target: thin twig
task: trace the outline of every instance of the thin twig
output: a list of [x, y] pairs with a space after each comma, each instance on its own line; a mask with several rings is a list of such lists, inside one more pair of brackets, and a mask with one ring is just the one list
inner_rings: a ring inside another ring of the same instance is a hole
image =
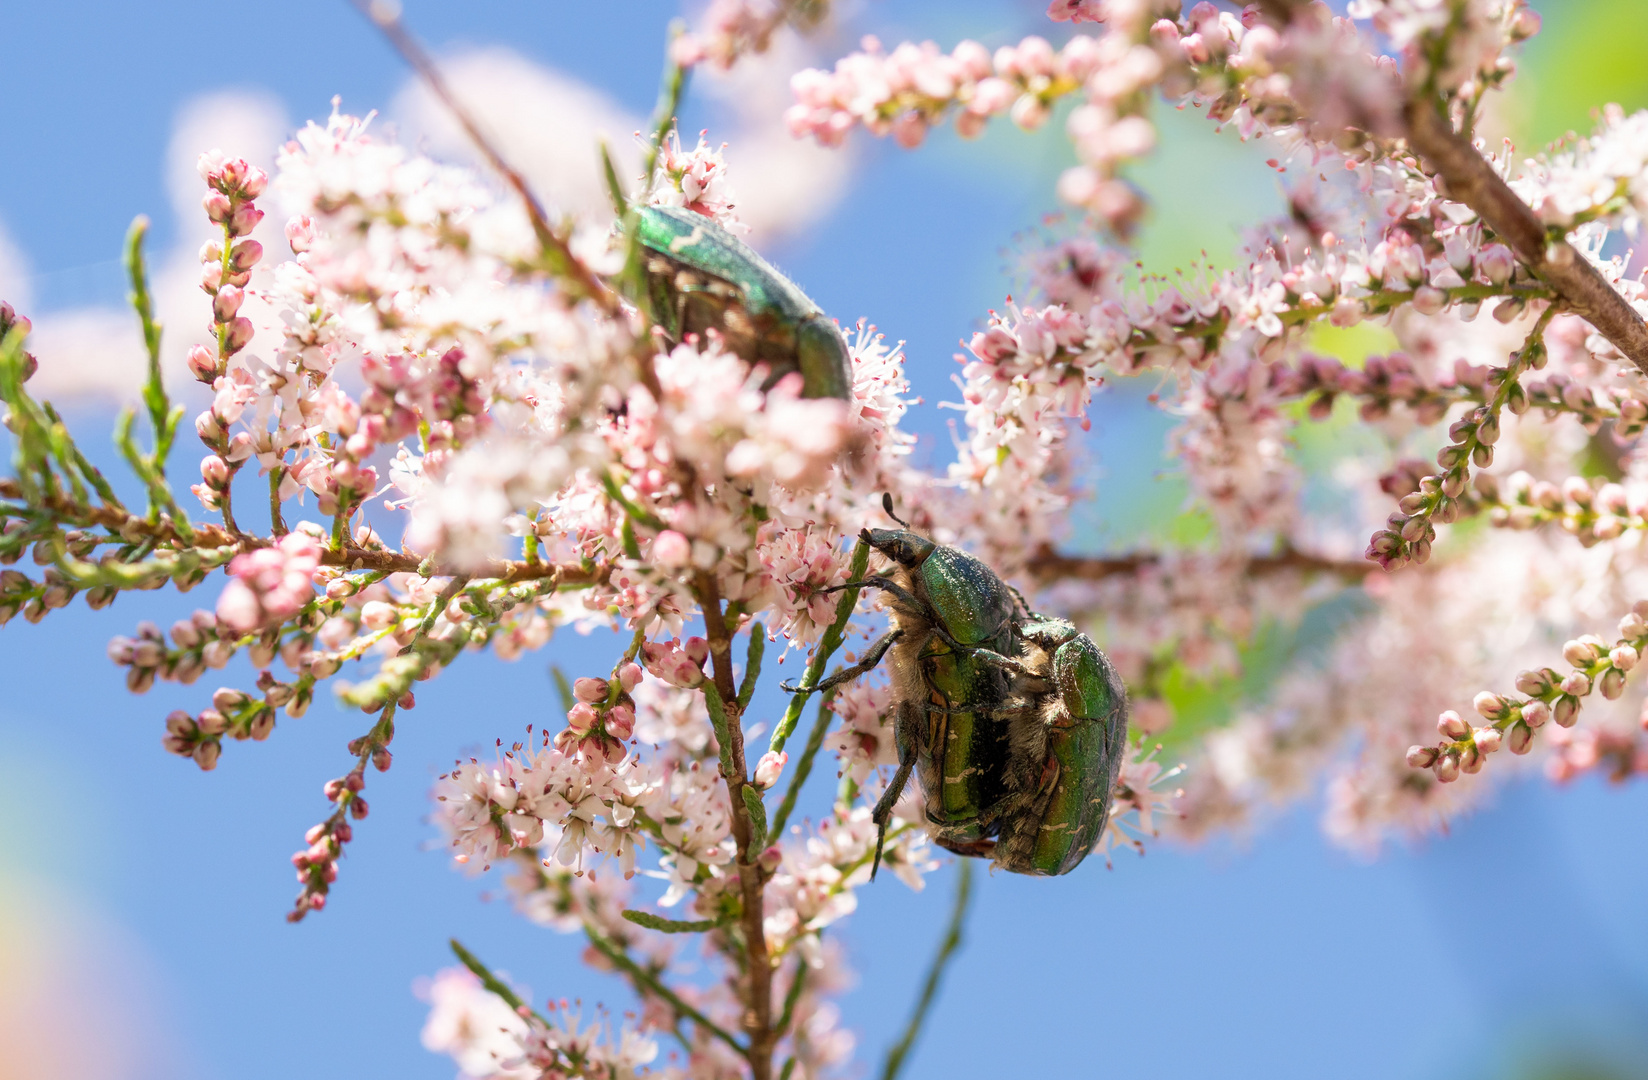
[[622, 949], [602, 936], [598, 931], [586, 925], [586, 935], [594, 948], [648, 992], [655, 994], [696, 1025], [716, 1036], [743, 1057], [749, 1057], [749, 1051], [728, 1032], [712, 1021], [660, 981], [656, 976], [639, 965]]
[[[1063, 580], [1097, 581], [1110, 577], [1134, 574], [1145, 568], [1159, 565], [1165, 557], [1161, 552], [1145, 552], [1120, 556], [1070, 556], [1061, 554], [1049, 545], [1043, 543], [1032, 555], [1027, 565], [1028, 574], [1041, 585], [1051, 585]], [[1339, 560], [1313, 555], [1288, 547], [1275, 555], [1252, 558], [1244, 564], [1248, 573], [1259, 576], [1288, 572], [1322, 573], [1339, 577], [1349, 582], [1361, 582], [1369, 572], [1369, 564], [1360, 560]]]
[[802, 787], [809, 776], [814, 759], [821, 748], [829, 726], [830, 711], [829, 706], [835, 693], [827, 690], [820, 700], [815, 721], [802, 754], [798, 760], [789, 785], [768, 831], [766, 844], [777, 844], [797, 802]]
[[571, 279], [580, 294], [591, 298], [609, 315], [617, 316], [622, 308], [618, 298], [571, 250], [566, 240], [551, 227], [543, 209], [522, 175], [507, 162], [473, 116], [455, 97], [432, 58], [405, 28], [393, 6], [362, 0], [351, 0], [355, 7], [381, 31], [385, 37], [459, 123], [474, 145], [522, 199], [535, 235], [556, 273]]
[[964, 859], [959, 864], [956, 896], [949, 924], [926, 978], [914, 1011], [901, 1039], [889, 1050], [882, 1073], [882, 1080], [895, 1080], [917, 1038], [937, 991], [949, 960], [962, 942], [962, 929], [970, 902], [972, 865]]
[[449, 945], [460, 962], [481, 980], [484, 987], [502, 1000], [515, 1012], [519, 1013], [524, 1010], [536, 1019], [548, 1026], [548, 1022], [517, 995], [514, 990], [501, 980], [483, 963], [455, 939], [449, 939]]

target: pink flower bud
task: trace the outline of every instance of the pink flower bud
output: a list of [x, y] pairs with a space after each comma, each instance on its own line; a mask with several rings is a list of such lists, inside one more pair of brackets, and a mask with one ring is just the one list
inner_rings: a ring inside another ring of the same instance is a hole
[[223, 438], [226, 432], [222, 423], [208, 410], [198, 415], [195, 422], [196, 433], [205, 443], [214, 444]]
[[217, 191], [209, 191], [203, 198], [202, 205], [208, 217], [213, 223], [221, 224], [228, 220], [232, 210], [232, 203], [229, 197]]
[[591, 704], [584, 702], [577, 702], [568, 713], [568, 728], [580, 735], [587, 733], [595, 726], [599, 719], [599, 715]]
[[1010, 110], [1010, 118], [1015, 125], [1026, 131], [1034, 131], [1044, 124], [1050, 115], [1049, 107], [1035, 94], [1026, 93], [1019, 96]]
[[193, 739], [198, 729], [194, 718], [182, 710], [173, 710], [166, 718], [165, 725], [168, 733], [181, 738]]
[[1406, 762], [1410, 767], [1419, 768], [1428, 768], [1433, 765], [1439, 755], [1439, 751], [1433, 747], [1418, 745], [1409, 746], [1406, 756]]
[[195, 345], [188, 352], [188, 366], [191, 373], [201, 382], [210, 384], [219, 375], [216, 355], [204, 345]]
[[1412, 301], [1413, 308], [1422, 315], [1431, 316], [1439, 313], [1446, 305], [1448, 297], [1444, 290], [1427, 285], [1416, 289]]
[[1623, 672], [1628, 672], [1635, 667], [1640, 657], [1636, 648], [1628, 644], [1624, 644], [1613, 649], [1609, 655], [1610, 663], [1616, 668]]
[[760, 758], [755, 771], [753, 781], [754, 786], [763, 789], [771, 788], [777, 781], [787, 761], [787, 753], [768, 751]]
[[1469, 733], [1470, 728], [1456, 711], [1446, 710], [1439, 715], [1437, 723], [1438, 730], [1443, 737], [1455, 741], [1463, 739]]
[[239, 316], [232, 321], [224, 345], [224, 351], [231, 355], [243, 349], [253, 338], [255, 331], [253, 325], [250, 320]]
[[1508, 248], [1500, 244], [1491, 244], [1476, 256], [1476, 269], [1494, 285], [1504, 285], [1511, 277], [1516, 265], [1515, 257]]
[[1625, 673], [1617, 668], [1611, 667], [1600, 676], [1597, 688], [1601, 695], [1608, 700], [1616, 700], [1622, 695], [1626, 681]]
[[1579, 703], [1576, 697], [1565, 694], [1558, 697], [1552, 708], [1552, 718], [1557, 725], [1564, 728], [1572, 727], [1577, 720], [1579, 709]]
[[763, 872], [769, 875], [775, 873], [782, 863], [782, 849], [775, 845], [763, 850], [757, 861]]
[[1442, 755], [1438, 758], [1434, 766], [1434, 770], [1439, 783], [1449, 783], [1454, 781], [1458, 778], [1460, 767], [1460, 756], [1456, 753], [1450, 752]]
[[619, 668], [618, 676], [622, 690], [627, 693], [632, 692], [642, 679], [643, 673], [642, 668], [634, 662], [630, 662]]
[[1467, 746], [1460, 756], [1460, 771], [1469, 774], [1474, 774], [1480, 771], [1483, 763], [1483, 756], [1475, 746]]
[[1548, 692], [1553, 684], [1549, 676], [1543, 671], [1528, 670], [1518, 674], [1515, 685], [1519, 691], [1530, 696], [1541, 696]]
[[236, 243], [231, 250], [230, 259], [232, 268], [238, 271], [248, 271], [260, 261], [263, 253], [261, 244], [254, 240], [244, 239]]
[[1535, 700], [1525, 703], [1522, 707], [1522, 721], [1531, 729], [1538, 729], [1550, 720], [1551, 713], [1548, 705], [1542, 701]]
[[1530, 751], [1533, 738], [1533, 730], [1525, 723], [1519, 721], [1511, 726], [1508, 734], [1507, 745], [1512, 754], [1523, 755]]
[[607, 700], [611, 687], [606, 679], [582, 677], [575, 680], [573, 688], [574, 696], [577, 701], [592, 704], [603, 703]]
[[399, 611], [395, 606], [386, 602], [373, 600], [362, 605], [360, 611], [362, 625], [367, 629], [375, 631], [385, 629], [395, 624], [399, 618]]
[[682, 534], [674, 530], [662, 531], [654, 540], [651, 549], [652, 558], [660, 565], [672, 569], [679, 569], [691, 564], [691, 542]]
[[1575, 671], [1569, 674], [1561, 680], [1560, 687], [1565, 694], [1579, 697], [1587, 695], [1591, 689], [1591, 679], [1582, 672]]
[[619, 704], [610, 709], [605, 715], [605, 729], [612, 738], [622, 741], [627, 740], [633, 736], [635, 721], [634, 709], [627, 705]]
[[1571, 665], [1578, 667], [1586, 666], [1595, 660], [1600, 654], [1593, 644], [1582, 639], [1570, 640], [1564, 645], [1563, 652], [1564, 659]]
[[244, 299], [244, 293], [242, 289], [232, 285], [226, 285], [221, 288], [214, 298], [213, 305], [214, 321], [221, 323], [230, 321], [238, 312]]
[[195, 746], [192, 756], [199, 767], [204, 771], [210, 771], [216, 768], [221, 752], [221, 746], [219, 742], [214, 740], [205, 740]]
[[213, 708], [226, 713], [235, 712], [244, 707], [251, 700], [245, 692], [229, 687], [223, 687], [215, 691], [212, 697]]
[[266, 189], [268, 182], [268, 176], [261, 168], [242, 162], [241, 178], [239, 184], [239, 193], [242, 198], [249, 200], [257, 199]]
[[227, 224], [229, 233], [234, 236], [245, 236], [251, 233], [264, 216], [264, 212], [248, 202], [238, 206], [229, 217]]
[[705, 638], [697, 636], [686, 638], [681, 647], [683, 652], [695, 663], [702, 666], [709, 656], [709, 645]]
[[230, 471], [228, 463], [215, 454], [209, 454], [202, 459], [200, 467], [202, 477], [206, 484], [212, 488], [220, 491], [227, 487], [230, 479]]
[[1502, 734], [1498, 729], [1492, 727], [1484, 726], [1475, 729], [1473, 735], [1475, 744], [1480, 753], [1487, 754], [1495, 752], [1500, 746]]

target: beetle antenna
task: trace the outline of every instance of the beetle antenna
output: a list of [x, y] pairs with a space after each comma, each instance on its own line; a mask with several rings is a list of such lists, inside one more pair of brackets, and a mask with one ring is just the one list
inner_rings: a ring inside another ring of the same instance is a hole
[[890, 492], [884, 492], [882, 502], [884, 511], [886, 515], [900, 525], [907, 529], [909, 528], [908, 523], [898, 517], [894, 511], [894, 506], [893, 499]]

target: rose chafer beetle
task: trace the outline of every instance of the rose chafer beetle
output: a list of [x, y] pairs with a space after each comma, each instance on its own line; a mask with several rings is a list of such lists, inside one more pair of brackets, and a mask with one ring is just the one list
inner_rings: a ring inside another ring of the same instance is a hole
[[913, 771], [923, 789], [928, 831], [938, 845], [962, 855], [993, 858], [1011, 872], [1047, 875], [1065, 874], [1083, 860], [1102, 834], [1126, 741], [1126, 689], [1103, 654], [1069, 622], [1030, 613], [1016, 593], [979, 559], [906, 530], [865, 529], [862, 539], [894, 562], [890, 571], [852, 584], [877, 587], [892, 596], [892, 629], [869, 647], [861, 661], [818, 685], [824, 690], [869, 672], [889, 655], [894, 694], [894, 737], [900, 765], [872, 814], [879, 830], [875, 866], [893, 809]]
[[994, 861], [1005, 869], [1026, 874], [1061, 875], [1075, 868], [1098, 843], [1107, 822], [1119, 770], [1126, 751], [1128, 704], [1125, 686], [1109, 660], [1088, 637], [1067, 620], [1034, 614], [1016, 627], [1022, 654], [1008, 666], [1015, 671], [1014, 690], [1029, 707], [1012, 712], [1007, 786], [1018, 796], [1001, 816]]
[[672, 342], [714, 329], [728, 349], [751, 363], [769, 366], [768, 386], [793, 371], [802, 374], [803, 396], [848, 399], [852, 391], [849, 349], [840, 330], [807, 295], [754, 250], [711, 219], [693, 211], [672, 206], [644, 206], [637, 210], [636, 238], [644, 251], [643, 269], [655, 319]]

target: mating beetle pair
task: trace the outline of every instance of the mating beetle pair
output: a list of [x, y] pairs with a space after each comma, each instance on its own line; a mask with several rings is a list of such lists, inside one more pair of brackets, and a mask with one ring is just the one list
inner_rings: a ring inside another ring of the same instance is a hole
[[894, 736], [900, 765], [872, 815], [878, 827], [876, 865], [891, 813], [913, 771], [923, 789], [928, 831], [937, 844], [964, 856], [993, 857], [996, 865], [1018, 874], [1057, 875], [1069, 872], [1094, 848], [1107, 821], [1113, 789], [1125, 750], [1128, 706], [1124, 685], [1106, 657], [1068, 621], [1029, 612], [1018, 595], [981, 561], [957, 549], [941, 546], [906, 529], [866, 529], [861, 538], [893, 562], [888, 573], [849, 583], [877, 587], [892, 597], [892, 629], [869, 648], [861, 661], [819, 684], [820, 691], [864, 675], [890, 656], [895, 707]]
[[[899, 767], [874, 811], [877, 867], [892, 809], [914, 772], [925, 795], [927, 826], [936, 843], [961, 855], [990, 858], [1010, 872], [1044, 875], [1067, 874], [1093, 849], [1107, 821], [1113, 788], [1125, 749], [1128, 705], [1125, 688], [1107, 658], [1068, 621], [1035, 614], [987, 565], [963, 551], [938, 545], [906, 529], [864, 531], [863, 539], [894, 562], [889, 572], [854, 584], [876, 586], [894, 597], [892, 629], [869, 648], [862, 661], [809, 690], [824, 690], [865, 674], [891, 654]], [[769, 369], [768, 386], [791, 372], [801, 373], [805, 397], [850, 397], [850, 357], [842, 333], [804, 293], [753, 250], [707, 217], [681, 208], [651, 205], [637, 211], [636, 238], [644, 250], [645, 279], [655, 319], [672, 342], [714, 329], [731, 352]]]
[[803, 377], [803, 396], [849, 399], [852, 385], [848, 347], [840, 330], [799, 288], [750, 247], [709, 218], [688, 209], [666, 206], [647, 206], [638, 209], [636, 236], [644, 251], [645, 278], [655, 318], [671, 342], [715, 329], [726, 347], [752, 364], [764, 364], [769, 368], [768, 386], [793, 371]]

